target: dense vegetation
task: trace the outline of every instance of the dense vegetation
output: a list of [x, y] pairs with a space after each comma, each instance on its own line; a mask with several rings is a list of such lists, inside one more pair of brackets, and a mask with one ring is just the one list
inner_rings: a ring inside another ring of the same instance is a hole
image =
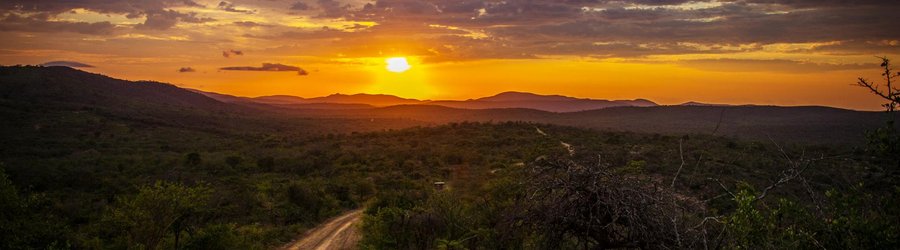
[[[72, 69], [13, 67], [0, 70], [0, 159], [0, 249], [264, 249], [279, 246], [330, 217], [354, 208], [364, 208], [362, 249], [536, 249], [629, 248], [900, 248], [898, 159], [890, 154], [897, 134], [892, 124], [869, 134], [870, 145], [787, 143], [780, 137], [764, 140], [742, 140], [717, 136], [713, 127], [703, 133], [645, 133], [619, 132], [525, 122], [457, 122], [421, 127], [423, 123], [397, 117], [324, 117], [211, 102], [202, 96], [160, 83], [134, 83], [99, 77], [73, 83], [67, 80]], [[131, 92], [130, 84], [145, 84], [141, 91]], [[447, 189], [438, 190], [431, 184], [446, 181]]]
[[[449, 191], [428, 193], [426, 197], [380, 193], [367, 211], [363, 247], [375, 249], [489, 249], [504, 248], [527, 249], [618, 248], [792, 248], [852, 248], [881, 249], [898, 247], [900, 197], [895, 166], [873, 161], [860, 151], [802, 146], [782, 147], [774, 143], [741, 142], [706, 136], [675, 137], [634, 134], [606, 134], [598, 132], [561, 129], [552, 140], [572, 141], [578, 150], [574, 155], [560, 155], [540, 158], [523, 165], [514, 165], [482, 170], [476, 185], [468, 178], [451, 178]], [[679, 141], [686, 162], [681, 172], [677, 174], [680, 164]]]
[[[451, 189], [432, 193], [425, 197], [378, 193], [366, 212], [362, 247], [368, 249], [594, 249], [619, 248], [836, 249], [900, 249], [900, 158], [897, 154], [898, 134], [892, 116], [900, 98], [891, 87], [892, 73], [888, 59], [883, 59], [887, 84], [886, 92], [862, 78], [860, 84], [887, 100], [887, 125], [867, 133], [868, 143], [865, 148], [817, 147], [806, 144], [783, 145], [770, 137], [767, 142], [744, 142], [694, 134], [680, 137], [633, 134], [606, 134], [590, 131], [566, 131], [538, 132], [569, 150], [569, 154], [541, 156], [527, 163], [490, 170], [487, 178], [472, 184], [453, 185], [461, 178], [450, 179]], [[461, 183], [472, 183], [462, 177]]]
[[[699, 248], [699, 239], [716, 239], [730, 246], [773, 244], [810, 244], [813, 239], [830, 245], [884, 247], [897, 243], [897, 182], [887, 178], [883, 165], [868, 159], [862, 151], [821, 147], [787, 147], [789, 156], [814, 155], [813, 159], [794, 159], [809, 165], [803, 180], [779, 187], [759, 202], [754, 198], [790, 164], [774, 143], [744, 142], [702, 135], [672, 136], [595, 131], [522, 123], [481, 124], [462, 123], [433, 127], [305, 138], [273, 138], [259, 141], [194, 133], [195, 147], [163, 150], [160, 144], [117, 143], [106, 138], [128, 137], [123, 135], [85, 139], [79, 143], [104, 146], [92, 152], [77, 151], [52, 157], [20, 154], [4, 156], [4, 167], [11, 178], [2, 184], [7, 223], [3, 225], [6, 249], [51, 245], [84, 248], [124, 248], [138, 244], [151, 248], [215, 248], [221, 244], [246, 248], [263, 248], [281, 244], [305, 229], [346, 209], [367, 205], [364, 246], [378, 249], [459, 247], [570, 248], [603, 244], [591, 232], [610, 234], [599, 229], [580, 229], [569, 215], [623, 213], [656, 217], [642, 219], [662, 223], [639, 226], [666, 226], [674, 214], [680, 229], [692, 228], [710, 218], [701, 229], [639, 236], [619, 246], [655, 247], [680, 243]], [[564, 201], [602, 202], [643, 193], [657, 194], [644, 201], [615, 200], [623, 203], [606, 211], [579, 210], [598, 206], [578, 203], [560, 207]], [[599, 200], [570, 197], [582, 191], [560, 191], [575, 186], [597, 194]], [[671, 189], [668, 185], [680, 165], [679, 141], [687, 163]], [[435, 192], [430, 184], [435, 181], [448, 181], [449, 190]], [[598, 187], [588, 188], [588, 176], [604, 176]], [[571, 156], [559, 141], [572, 144], [576, 152]], [[584, 173], [560, 166], [582, 166]], [[535, 192], [542, 193], [538, 198], [524, 196]], [[613, 228], [636, 226], [627, 223]], [[640, 230], [664, 230], [658, 227]]]

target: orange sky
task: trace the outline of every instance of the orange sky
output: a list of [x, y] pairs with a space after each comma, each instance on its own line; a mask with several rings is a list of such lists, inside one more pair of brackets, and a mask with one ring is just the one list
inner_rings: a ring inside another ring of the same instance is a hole
[[[218, 1], [206, 0], [40, 1], [10, 0], [0, 4], [0, 64], [40, 64], [52, 61], [72, 61], [94, 66], [80, 69], [125, 79], [169, 82], [184, 87], [243, 96], [283, 94], [312, 97], [338, 93], [381, 93], [421, 99], [462, 99], [482, 97], [509, 90], [602, 99], [648, 99], [665, 105], [692, 101], [735, 104], [822, 105], [877, 111], [880, 101], [854, 85], [857, 76], [879, 79], [876, 55], [900, 58], [900, 31], [879, 29], [900, 23], [896, 14], [900, 4], [875, 1], [842, 2], [737, 0], [709, 1], [624, 1], [498, 1], [326, 0]], [[400, 74], [386, 70], [385, 58], [406, 57], [412, 68]], [[876, 20], [868, 17], [891, 12]]]

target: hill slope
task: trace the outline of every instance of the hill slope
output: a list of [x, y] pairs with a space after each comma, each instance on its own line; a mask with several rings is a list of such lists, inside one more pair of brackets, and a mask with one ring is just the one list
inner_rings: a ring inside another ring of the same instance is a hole
[[571, 112], [600, 109], [612, 107], [629, 106], [647, 107], [648, 106], [657, 106], [656, 103], [644, 99], [628, 100], [607, 100], [585, 99], [576, 98], [557, 95], [539, 95], [531, 93], [517, 92], [504, 92], [493, 96], [481, 98], [473, 100], [459, 101], [433, 101], [428, 104], [459, 108], [476, 109], [517, 108], [526, 108], [554, 112]]
[[658, 105], [653, 102], [645, 99], [625, 100], [608, 100], [584, 99], [555, 95], [543, 95], [521, 92], [504, 92], [493, 96], [476, 99], [464, 100], [448, 100], [426, 101], [398, 97], [393, 95], [375, 94], [355, 94], [351, 95], [339, 94], [334, 94], [324, 97], [306, 98], [284, 95], [263, 96], [251, 98], [247, 97], [239, 97], [210, 92], [196, 91], [207, 96], [223, 102], [242, 104], [256, 103], [295, 109], [357, 109], [403, 105], [433, 105], [466, 109], [490, 109], [523, 108], [554, 112], [572, 112], [626, 106], [646, 107]]
[[131, 110], [142, 109], [149, 111], [161, 109], [194, 109], [210, 111], [235, 111], [239, 108], [187, 90], [165, 83], [146, 81], [135, 82], [116, 79], [97, 74], [90, 73], [66, 67], [40, 67], [26, 66], [24, 67], [0, 67], [0, 97], [9, 101], [18, 101], [39, 104], [53, 104], [77, 108], [84, 107], [101, 107], [120, 110], [127, 109]]
[[518, 108], [500, 109], [463, 109], [432, 105], [401, 105], [374, 109], [328, 111], [306, 110], [295, 110], [299, 115], [312, 117], [399, 118], [412, 119], [437, 124], [450, 122], [471, 121], [487, 122], [520, 121], [543, 123], [607, 130], [668, 134], [696, 133], [717, 135], [763, 141], [767, 141], [772, 138], [778, 141], [787, 141], [803, 143], [856, 144], [863, 142], [865, 132], [883, 126], [888, 117], [882, 112], [865, 112], [826, 107], [809, 106], [803, 107], [753, 106], [665, 106], [643, 107], [614, 107], [603, 109], [578, 112], [560, 113]]
[[[546, 96], [515, 92], [509, 92], [490, 97], [453, 103], [439, 102], [381, 107], [364, 104], [342, 103], [365, 99], [382, 104], [415, 100], [382, 95], [334, 95], [322, 98], [270, 97], [262, 99], [288, 101], [301, 99], [301, 103], [264, 104], [248, 98], [184, 89], [158, 82], [131, 82], [63, 67], [2, 67], [0, 71], [0, 114], [17, 119], [6, 119], [3, 125], [10, 127], [31, 127], [57, 123], [86, 111], [97, 115], [144, 124], [162, 124], [168, 126], [187, 127], [205, 131], [231, 131], [300, 129], [311, 133], [325, 129], [335, 132], [348, 131], [368, 131], [417, 125], [467, 121], [523, 121], [600, 129], [669, 134], [674, 133], [704, 133], [758, 140], [773, 139], [817, 143], [860, 143], [864, 132], [882, 126], [887, 118], [882, 112], [865, 112], [823, 107], [727, 106], [658, 106], [645, 100], [623, 101], [615, 104], [631, 104], [644, 107], [609, 107], [587, 111], [560, 113], [547, 111], [548, 107], [571, 108], [580, 102], [587, 107], [594, 105], [614, 105], [609, 101], [582, 99], [560, 96]], [[469, 108], [446, 107], [455, 105]]]

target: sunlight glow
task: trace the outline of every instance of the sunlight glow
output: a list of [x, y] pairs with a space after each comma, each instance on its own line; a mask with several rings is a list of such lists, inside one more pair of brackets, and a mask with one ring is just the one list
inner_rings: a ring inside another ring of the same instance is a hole
[[387, 70], [392, 72], [401, 73], [406, 71], [410, 69], [411, 67], [405, 57], [394, 57], [386, 59], [387, 66]]

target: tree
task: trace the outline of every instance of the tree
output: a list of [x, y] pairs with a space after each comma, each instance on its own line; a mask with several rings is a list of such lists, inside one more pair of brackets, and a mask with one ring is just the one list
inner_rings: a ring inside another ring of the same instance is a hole
[[185, 164], [189, 166], [198, 166], [201, 162], [202, 164], [202, 159], [200, 154], [196, 152], [191, 152], [185, 156]]
[[900, 76], [900, 72], [895, 73], [889, 59], [885, 57], [877, 57], [882, 60], [881, 66], [884, 70], [882, 74], [886, 82], [883, 88], [878, 84], [861, 77], [858, 78], [857, 86], [866, 88], [871, 92], [877, 96], [888, 101], [889, 102], [882, 105], [889, 112], [893, 112], [900, 104], [900, 89], [892, 86], [894, 78]]
[[69, 230], [55, 215], [51, 214], [48, 208], [50, 207], [45, 197], [39, 194], [21, 194], [8, 178], [4, 170], [0, 167], [0, 249], [47, 249], [68, 244], [65, 235]]
[[878, 84], [863, 78], [858, 78], [857, 85], [865, 88], [875, 95], [887, 101], [883, 106], [889, 115], [888, 121], [885, 127], [879, 128], [867, 134], [870, 149], [876, 153], [892, 161], [896, 161], [898, 168], [900, 168], [900, 133], [898, 133], [894, 120], [895, 116], [894, 112], [900, 104], [900, 90], [893, 85], [896, 77], [900, 77], [900, 72], [894, 72], [890, 59], [883, 57], [877, 57], [882, 60], [880, 67], [884, 68], [881, 74], [885, 81], [884, 87]]
[[196, 224], [194, 220], [205, 208], [211, 192], [206, 186], [188, 187], [181, 184], [158, 181], [153, 185], [144, 186], [139, 188], [139, 193], [134, 196], [119, 199], [117, 205], [111, 212], [112, 221], [124, 230], [129, 245], [139, 245], [147, 249], [157, 249], [162, 239], [172, 232], [175, 237], [175, 248], [178, 248], [181, 233]]
[[696, 214], [701, 210], [690, 202], [682, 199], [676, 194], [655, 184], [652, 180], [620, 174], [613, 171], [605, 163], [591, 164], [582, 164], [566, 159], [537, 161], [531, 171], [527, 192], [528, 196], [520, 206], [525, 210], [521, 215], [523, 224], [541, 238], [539, 243], [543, 248], [552, 249], [572, 247], [581, 248], [665, 248], [675, 246], [682, 248], [690, 248], [699, 247], [701, 236], [695, 225], [688, 225], [690, 219], [684, 214]]

